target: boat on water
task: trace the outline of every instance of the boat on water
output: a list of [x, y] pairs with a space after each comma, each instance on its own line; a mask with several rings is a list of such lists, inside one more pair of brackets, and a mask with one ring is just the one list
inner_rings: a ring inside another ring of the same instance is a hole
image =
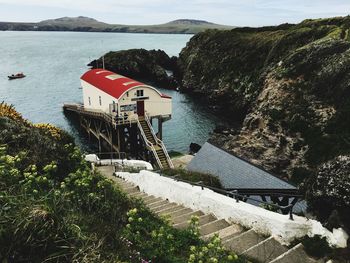
[[17, 79], [27, 77], [22, 73], [16, 73], [18, 74], [13, 74], [9, 76], [8, 75], [9, 80]]

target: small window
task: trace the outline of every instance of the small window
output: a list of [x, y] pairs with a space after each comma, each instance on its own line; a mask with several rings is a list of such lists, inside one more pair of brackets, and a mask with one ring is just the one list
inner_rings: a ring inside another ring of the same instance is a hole
[[88, 97], [88, 102], [91, 107], [91, 99], [92, 98]]
[[99, 96], [99, 105], [102, 106], [102, 103], [101, 96]]
[[137, 90], [137, 97], [143, 97], [144, 95], [144, 90]]
[[129, 97], [129, 92], [126, 92], [126, 96]]

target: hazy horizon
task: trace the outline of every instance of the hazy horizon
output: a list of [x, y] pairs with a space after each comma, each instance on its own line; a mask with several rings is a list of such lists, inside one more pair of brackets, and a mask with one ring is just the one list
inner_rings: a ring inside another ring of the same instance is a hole
[[214, 23], [235, 26], [256, 26], [275, 25], [283, 23], [297, 23], [308, 18], [322, 18], [338, 16], [347, 16], [350, 12], [350, 2], [345, 0], [335, 0], [331, 1], [319, 0], [311, 0], [307, 2], [303, 0], [280, 1], [276, 0], [216, 0], [194, 0], [190, 1], [180, 0], [150, 0], [146, 1], [142, 0], [130, 0], [126, 2], [119, 3], [112, 0], [77, 0], [73, 2], [66, 0], [53, 0], [49, 1], [33, 0], [0, 0], [0, 17], [1, 21], [12, 22], [38, 22], [43, 20], [60, 18], [61, 17], [72, 17], [83, 16], [90, 17], [102, 22], [113, 24], [146, 25], [160, 24], [179, 19], [190, 19], [203, 20]]

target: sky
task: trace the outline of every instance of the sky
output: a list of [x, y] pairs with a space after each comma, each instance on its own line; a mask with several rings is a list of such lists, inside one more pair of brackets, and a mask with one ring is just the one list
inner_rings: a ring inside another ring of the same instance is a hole
[[103, 22], [115, 24], [158, 24], [168, 22], [172, 20], [185, 18], [190, 19], [199, 19], [221, 24], [237, 26], [254, 26], [275, 25], [283, 23], [297, 23], [308, 18], [321, 18], [339, 16], [344, 16], [350, 14], [350, 0], [234, 0], [125, 0], [121, 1], [117, 0], [0, 0], [0, 21], [21, 22], [37, 22], [42, 20], [56, 18], [66, 16], [85, 16], [94, 18]]

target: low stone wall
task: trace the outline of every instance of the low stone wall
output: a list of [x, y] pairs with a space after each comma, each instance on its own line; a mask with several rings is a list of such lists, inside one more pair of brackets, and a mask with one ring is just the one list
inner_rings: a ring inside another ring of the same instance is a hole
[[148, 194], [167, 199], [171, 202], [174, 202], [196, 210], [200, 210], [206, 213], [213, 213], [218, 219], [225, 219], [229, 222], [237, 224], [247, 228], [252, 228], [257, 232], [264, 235], [271, 235], [282, 243], [288, 245], [294, 240], [302, 237], [306, 235], [312, 236], [319, 235], [327, 237], [329, 244], [336, 247], [346, 247], [348, 235], [341, 229], [334, 229], [333, 233], [323, 227], [320, 222], [313, 220], [309, 220], [303, 217], [298, 216], [294, 216], [294, 221], [290, 220], [288, 215], [283, 215], [243, 202], [237, 202], [233, 199], [216, 193], [211, 190], [192, 185], [187, 183], [176, 181], [170, 178], [164, 177], [156, 173], [148, 171], [142, 171], [139, 173], [130, 173], [118, 172], [117, 176], [121, 177], [128, 181], [133, 183], [138, 186], [141, 190]]

